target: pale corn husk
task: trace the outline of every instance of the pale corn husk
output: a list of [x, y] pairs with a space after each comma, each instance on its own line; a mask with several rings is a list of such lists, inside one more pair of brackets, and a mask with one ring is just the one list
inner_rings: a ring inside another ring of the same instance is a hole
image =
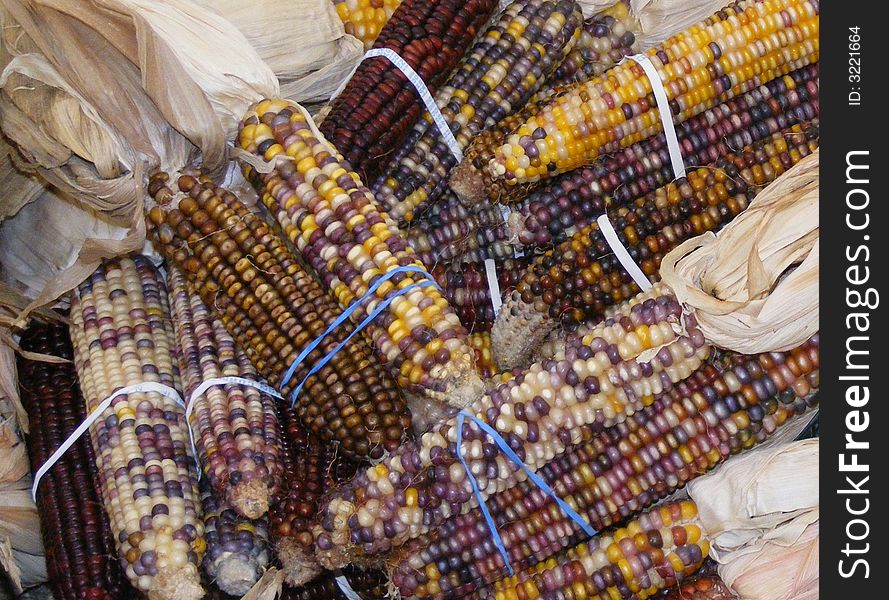
[[42, 194], [44, 187], [36, 178], [26, 176], [16, 166], [17, 151], [6, 143], [4, 139], [0, 137], [0, 185], [3, 185], [3, 191], [0, 195], [0, 225], [7, 218], [16, 215], [21, 208], [34, 200]]
[[577, 3], [581, 8], [584, 19], [588, 19], [617, 3], [620, 0], [577, 0]]
[[805, 600], [817, 598], [818, 570], [818, 522], [819, 516], [818, 471], [819, 443], [816, 438], [769, 448], [762, 448], [732, 459], [709, 474], [693, 480], [687, 487], [689, 495], [697, 504], [700, 524], [711, 541], [710, 556], [717, 561], [720, 576], [744, 600]]
[[795, 166], [759, 194], [745, 211], [717, 234], [710, 232], [684, 242], [664, 257], [660, 269], [661, 280], [669, 286], [687, 309], [694, 312], [705, 338], [715, 345], [746, 354], [789, 350], [801, 344], [818, 330], [819, 225], [818, 220], [819, 180], [818, 175], [819, 155], [817, 151]]
[[282, 590], [284, 579], [284, 572], [274, 567], [270, 567], [263, 575], [240, 600], [275, 600], [280, 594]]
[[0, 343], [0, 572], [5, 575], [14, 593], [20, 593], [25, 589], [46, 581], [47, 577], [43, 546], [40, 534], [40, 525], [36, 507], [31, 498], [29, 490], [31, 481], [26, 448], [18, 433], [15, 418], [16, 409], [21, 406], [18, 395], [14, 352], [11, 346]]
[[347, 34], [331, 0], [261, 0], [250, 2], [239, 0], [194, 0], [200, 5], [217, 12], [238, 28], [265, 62], [274, 72], [280, 83], [280, 96], [299, 102], [311, 102], [327, 100], [365, 52], [363, 46], [357, 38]]
[[638, 30], [635, 32], [641, 51], [658, 45], [668, 38], [685, 30], [716, 12], [729, 4], [729, 0], [629, 0], [631, 12], [638, 24]]

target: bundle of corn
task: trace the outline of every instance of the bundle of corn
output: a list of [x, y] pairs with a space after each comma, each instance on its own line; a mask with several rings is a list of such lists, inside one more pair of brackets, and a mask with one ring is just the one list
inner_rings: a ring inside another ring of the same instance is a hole
[[[609, 213], [609, 219], [620, 241], [647, 278], [657, 280], [662, 258], [684, 240], [721, 227], [739, 214], [761, 189], [817, 149], [818, 124], [808, 124], [803, 127], [795, 126], [719, 159], [712, 166], [695, 169], [682, 178]], [[623, 301], [637, 292], [639, 287], [614, 253], [597, 222], [593, 222], [536, 260], [524, 273], [514, 292], [506, 298], [492, 329], [492, 343], [497, 363], [506, 368], [523, 364], [528, 354], [559, 326], [571, 332], [581, 323], [599, 318], [607, 306]]]
[[[434, 268], [432, 273], [443, 289], [450, 304], [454, 307], [462, 322], [472, 332], [489, 331], [495, 319], [495, 313], [491, 295], [492, 291], [488, 281], [488, 272], [485, 263], [460, 261]], [[531, 261], [531, 257], [494, 261], [493, 272], [498, 284], [501, 296], [500, 300], [512, 292]]]
[[[360, 64], [344, 89], [332, 102], [330, 110], [319, 128], [366, 182], [373, 180], [421, 113], [423, 104], [413, 86], [402, 72], [385, 57], [373, 57]], [[420, 77], [433, 94], [455, 66], [466, 48], [497, 7], [497, 0], [405, 0], [392, 15], [373, 44], [376, 49], [386, 49], [397, 53]]]
[[466, 330], [439, 290], [425, 277], [421, 265], [391, 219], [379, 209], [372, 194], [323, 139], [300, 108], [281, 101], [265, 101], [253, 107], [242, 126], [239, 143], [244, 150], [276, 164], [267, 173], [258, 172], [257, 167], [245, 167], [245, 173], [262, 192], [262, 201], [277, 220], [284, 232], [335, 297], [341, 309], [351, 308], [350, 319], [357, 324], [378, 312], [366, 329], [380, 356], [404, 388], [435, 399], [439, 404], [461, 408], [476, 399], [482, 386], [472, 364], [472, 351], [466, 343]]
[[448, 143], [428, 112], [424, 113], [372, 187], [379, 203], [398, 222], [409, 222], [419, 216], [422, 209], [437, 200], [446, 189], [449, 173], [457, 163], [455, 143], [461, 152], [481, 130], [523, 107], [574, 47], [579, 37], [582, 18], [579, 8], [573, 0], [516, 0], [507, 6], [497, 19], [480, 37], [436, 96], [435, 101], [454, 139]]
[[[532, 192], [518, 205], [514, 207], [509, 218], [509, 229], [501, 235], [520, 247], [530, 245], [546, 248], [562, 242], [593, 221], [608, 208], [623, 205], [670, 183], [674, 178], [665, 136], [661, 134], [600, 159], [593, 164], [556, 177]], [[818, 117], [818, 67], [816, 63], [769, 83], [692, 118], [677, 127], [677, 135], [684, 163], [691, 168], [712, 163], [722, 157], [759, 140]]]
[[[185, 175], [178, 177], [176, 193], [168, 187], [165, 174], [154, 175], [149, 189], [158, 204], [149, 214], [158, 248], [188, 275], [205, 305], [215, 309], [220, 320], [262, 376], [278, 385], [289, 398], [316, 363], [354, 332], [346, 323], [307, 354], [288, 380], [287, 373], [293, 362], [339, 316], [339, 309], [320, 284], [295, 259], [283, 242], [262, 219], [249, 211], [233, 194], [207, 180]], [[398, 446], [410, 424], [410, 416], [394, 381], [376, 361], [366, 341], [357, 335], [316, 374], [309, 376], [295, 401], [301, 420], [323, 439], [339, 442], [342, 451], [350, 455], [377, 457]]]
[[[730, 355], [704, 366], [688, 379], [658, 396], [652, 403], [619, 425], [606, 429], [590, 428], [588, 441], [558, 456], [537, 473], [565, 500], [597, 530], [615, 524], [660, 499], [734, 455], [768, 439], [791, 418], [817, 402], [813, 392], [818, 386], [819, 338], [815, 336], [789, 353], [768, 353], [755, 356]], [[404, 597], [458, 598], [507, 575], [507, 567], [494, 544], [481, 511], [477, 509], [452, 518], [431, 532], [401, 547], [393, 566], [393, 581]], [[527, 568], [586, 538], [585, 533], [546, 495], [526, 481], [491, 498], [487, 504], [513, 568]]]
[[471, 210], [463, 206], [452, 192], [448, 191], [419, 219], [412, 222], [405, 232], [405, 238], [426, 266], [435, 267], [442, 261], [479, 261], [489, 258], [510, 259], [515, 253], [508, 239], [509, 234], [504, 217], [498, 207], [479, 205]]
[[201, 492], [203, 519], [205, 530], [206, 551], [202, 564], [203, 571], [223, 592], [240, 597], [247, 593], [259, 579], [270, 563], [271, 558], [268, 533], [268, 522], [265, 517], [255, 519], [245, 518], [232, 508], [225, 505], [213, 493], [209, 486], [205, 484]]
[[624, 600], [650, 596], [658, 592], [675, 586], [698, 569], [710, 550], [710, 544], [698, 521], [697, 507], [691, 500], [667, 504], [642, 514], [622, 527], [603, 532], [588, 542], [577, 545], [551, 559], [478, 591], [475, 597], [487, 600], [524, 597], [579, 597]]
[[[590, 162], [600, 155], [630, 145], [663, 131], [652, 86], [639, 62], [629, 61], [610, 70], [602, 76], [570, 86], [505, 137], [472, 146], [451, 178], [451, 187], [462, 200], [473, 203], [483, 201], [488, 185], [502, 189], [551, 177]], [[684, 32], [647, 51], [646, 55], [657, 71], [667, 97], [673, 122], [680, 123], [714, 105], [818, 60], [818, 3], [813, 0], [743, 0], [735, 2]]]
[[137, 384], [152, 383], [178, 389], [178, 375], [173, 356], [175, 346], [165, 283], [147, 258], [138, 255], [105, 261], [91, 277], [79, 285], [72, 300], [70, 332], [74, 348], [74, 360], [87, 412], [94, 412], [107, 397], [114, 397], [108, 410], [104, 410], [90, 429], [101, 496], [125, 572], [136, 588], [159, 600], [197, 600], [204, 597], [197, 569], [205, 548], [197, 483], [183, 406], [156, 389], [114, 395], [117, 390]]
[[[316, 536], [316, 554], [324, 567], [335, 568], [361, 557], [382, 554], [430, 530], [453, 515], [472, 509], [478, 500], [514, 487], [526, 475], [498, 450], [498, 442], [488, 437], [480, 423], [497, 432], [533, 472], [581, 440], [583, 426], [598, 423], [604, 426], [618, 424], [650, 403], [650, 397], [689, 376], [700, 366], [710, 351], [692, 316], [683, 318], [681, 307], [672, 296], [659, 294], [657, 287], [649, 294], [637, 296], [586, 336], [571, 355], [560, 361], [544, 360], [486, 393], [472, 405], [473, 418], [463, 426], [463, 414], [445, 421], [414, 442], [406, 443], [376, 466], [360, 471], [352, 481], [338, 488], [325, 502]], [[465, 471], [476, 474], [477, 484], [473, 486]]]
[[334, 445], [323, 445], [300, 425], [293, 410], [285, 406], [280, 411], [284, 446], [284, 482], [281, 498], [270, 510], [271, 534], [277, 556], [282, 565], [285, 579], [290, 585], [302, 585], [319, 575], [321, 569], [312, 555], [313, 539], [311, 529], [317, 514], [321, 497], [338, 482], [353, 476], [357, 467], [356, 463], [346, 460]]
[[346, 33], [358, 38], [366, 48], [371, 47], [385, 25], [402, 2], [399, 0], [333, 0], [336, 11], [343, 23]]
[[280, 449], [273, 398], [255, 387], [232, 381], [217, 381], [208, 387], [203, 383], [228, 377], [257, 380], [256, 371], [217, 318], [211, 317], [209, 311], [176, 265], [168, 265], [168, 285], [177, 343], [176, 347], [183, 387], [191, 407], [190, 421], [198, 460], [215, 494], [244, 516], [255, 520], [266, 513], [271, 499], [278, 491], [281, 476]]
[[[81, 437], [40, 480], [37, 490], [37, 501], [46, 556], [49, 581], [55, 597], [61, 600], [110, 600], [134, 593], [125, 577], [120, 563], [114, 557], [115, 549], [108, 518], [102, 508], [96, 482], [93, 478], [95, 456], [90, 441]], [[29, 419], [28, 451], [32, 469], [35, 473], [86, 417], [84, 407], [77, 388], [75, 368], [72, 363], [52, 363], [36, 360], [18, 359], [19, 379], [21, 398]], [[21, 347], [24, 351], [52, 355], [71, 360], [72, 349], [66, 328], [58, 325], [41, 325], [35, 323], [22, 334]]]

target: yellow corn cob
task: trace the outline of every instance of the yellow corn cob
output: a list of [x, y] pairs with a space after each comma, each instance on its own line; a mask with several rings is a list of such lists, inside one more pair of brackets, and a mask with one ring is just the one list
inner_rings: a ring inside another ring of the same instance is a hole
[[[602, 153], [616, 150], [660, 133], [662, 126], [651, 85], [640, 64], [628, 60], [599, 77], [570, 86], [512, 132], [486, 148], [470, 148], [461, 168], [455, 171], [450, 185], [463, 201], [476, 202], [485, 198], [485, 178], [492, 185], [514, 185], [538, 181], [589, 163]], [[818, 4], [816, 0], [745, 0], [731, 5], [646, 53], [663, 83], [674, 123], [680, 123], [716, 104], [818, 60]]]
[[333, 0], [338, 15], [342, 21], [347, 33], [359, 39], [367, 49], [371, 47], [385, 24], [400, 5], [403, 0]]

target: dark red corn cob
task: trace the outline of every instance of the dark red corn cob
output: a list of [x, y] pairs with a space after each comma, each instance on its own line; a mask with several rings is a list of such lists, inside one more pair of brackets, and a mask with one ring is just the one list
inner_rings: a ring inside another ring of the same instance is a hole
[[271, 537], [279, 560], [284, 568], [286, 580], [293, 585], [302, 585], [315, 578], [322, 572], [312, 555], [313, 537], [311, 529], [319, 508], [319, 502], [324, 493], [337, 482], [352, 477], [358, 464], [347, 460], [339, 451], [336, 444], [323, 444], [301, 425], [294, 410], [285, 405], [279, 411], [282, 430], [284, 472], [281, 498], [269, 511]]
[[[424, 106], [413, 86], [396, 66], [383, 56], [365, 60], [358, 68], [341, 94], [333, 101], [331, 109], [320, 126], [321, 131], [361, 176], [363, 181], [372, 181], [419, 116]], [[498, 5], [497, 0], [405, 0], [394, 13], [382, 30], [373, 47], [392, 49], [415, 70], [433, 94], [454, 67], [477, 33]]]
[[[294, 588], [285, 586], [281, 596], [281, 600], [348, 600], [336, 581], [336, 574], [326, 570], [320, 577], [304, 586]], [[351, 589], [364, 600], [381, 600], [387, 597], [388, 580], [383, 571], [377, 570], [361, 570], [351, 566], [343, 569], [342, 574]]]
[[709, 576], [697, 577], [690, 581], [686, 581], [682, 583], [677, 587], [666, 591], [656, 597], [656, 600], [735, 600], [738, 598], [717, 575], [707, 575]]
[[[745, 356], [729, 353], [714, 358], [702, 368], [619, 425], [607, 428], [586, 427], [587, 441], [543, 466], [537, 473], [598, 531], [624, 520], [734, 455], [766, 440], [792, 416], [802, 413], [818, 399], [812, 392], [818, 386], [819, 339], [817, 335], [790, 352]], [[392, 579], [404, 597], [460, 598], [507, 575], [507, 570], [493, 542], [479, 508], [450, 519], [432, 531], [399, 549]], [[524, 482], [489, 499], [487, 504], [515, 569], [525, 569], [586, 538], [578, 525], [571, 521], [551, 499], [530, 483]]]
[[[57, 600], [113, 600], [136, 594], [128, 582], [118, 561], [110, 527], [101, 502], [94, 478], [94, 451], [87, 436], [80, 438], [42, 478], [37, 491], [37, 504], [40, 517], [50, 585]], [[18, 368], [21, 398], [29, 417], [30, 429], [27, 445], [32, 472], [36, 472], [86, 417], [74, 366], [70, 363], [61, 364], [19, 359]], [[73, 359], [71, 344], [65, 327], [34, 323], [22, 334], [21, 345], [24, 350]]]

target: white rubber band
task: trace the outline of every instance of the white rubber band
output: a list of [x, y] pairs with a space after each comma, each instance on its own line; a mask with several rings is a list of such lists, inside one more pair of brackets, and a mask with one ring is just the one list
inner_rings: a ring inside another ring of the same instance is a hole
[[633, 260], [619, 238], [608, 218], [607, 214], [603, 214], [597, 218], [597, 222], [599, 229], [603, 234], [608, 244], [621, 264], [641, 290], [645, 291], [651, 288], [652, 284], [639, 267]]
[[413, 86], [430, 114], [443, 139], [458, 163], [463, 161], [463, 152], [425, 83], [409, 64], [402, 59], [397, 53], [387, 47], [368, 50], [352, 71], [330, 98], [330, 102], [334, 99], [343, 91], [361, 63], [368, 58], [379, 57], [385, 57], [402, 72]]
[[[193, 412], [195, 404], [194, 399], [205, 393], [211, 387], [216, 385], [237, 384], [255, 388], [264, 393], [279, 399], [283, 399], [283, 396], [270, 386], [265, 383], [241, 377], [233, 376], [226, 376], [207, 379], [199, 384], [191, 394], [185, 408], [185, 419], [190, 441], [196, 462], [198, 462], [198, 457], [195, 438], [190, 421], [190, 417]], [[202, 478], [202, 469], [198, 468], [198, 479]]]
[[58, 461], [61, 457], [89, 428], [100, 417], [102, 413], [110, 407], [114, 399], [122, 395], [143, 392], [155, 392], [173, 401], [185, 409], [185, 404], [178, 392], [169, 386], [155, 382], [145, 382], [121, 388], [104, 399], [52, 454], [35, 473], [32, 485], [32, 499], [36, 502], [37, 489], [42, 478]]
[[654, 65], [646, 54], [636, 54], [624, 58], [621, 63], [628, 59], [637, 62], [642, 68], [651, 83], [667, 144], [675, 179], [685, 177], [686, 173], [668, 99], [661, 79]]
[[363, 600], [354, 590], [344, 575], [339, 574], [335, 577], [335, 581], [345, 597], [349, 600]]
[[496, 271], [496, 265], [494, 259], [489, 258], [484, 260], [485, 271], [495, 318], [498, 314], [502, 305], [501, 291], [500, 289]]

